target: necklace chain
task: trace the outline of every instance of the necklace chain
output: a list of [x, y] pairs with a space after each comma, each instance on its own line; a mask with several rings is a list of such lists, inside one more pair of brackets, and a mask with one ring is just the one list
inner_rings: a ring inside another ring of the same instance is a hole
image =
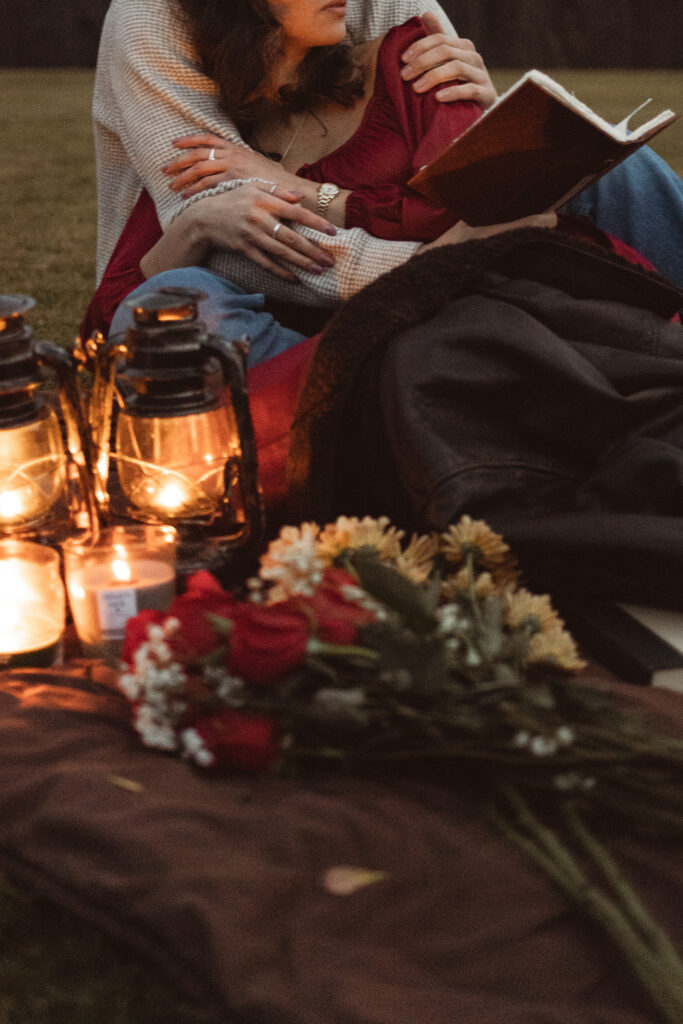
[[270, 158], [280, 163], [284, 161], [293, 147], [308, 116], [309, 112], [307, 109], [299, 121], [289, 142], [282, 154], [266, 151], [261, 147], [255, 134], [252, 131], [252, 137], [257, 149]]

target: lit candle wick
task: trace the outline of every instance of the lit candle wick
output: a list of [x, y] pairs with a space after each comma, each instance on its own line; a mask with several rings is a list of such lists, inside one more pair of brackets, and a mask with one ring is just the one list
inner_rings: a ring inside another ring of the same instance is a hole
[[116, 581], [120, 583], [132, 583], [133, 581], [130, 565], [125, 559], [114, 559], [112, 563], [112, 573]]
[[177, 485], [172, 483], [164, 486], [159, 492], [158, 497], [158, 501], [161, 506], [170, 510], [181, 507], [187, 499], [187, 495], [182, 488]]
[[0, 492], [0, 519], [10, 520], [20, 516], [24, 510], [21, 496], [15, 491]]

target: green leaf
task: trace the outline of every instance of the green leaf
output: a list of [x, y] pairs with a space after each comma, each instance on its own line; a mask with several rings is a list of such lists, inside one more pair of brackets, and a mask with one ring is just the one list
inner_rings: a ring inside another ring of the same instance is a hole
[[431, 602], [419, 587], [405, 577], [394, 568], [381, 562], [376, 554], [362, 549], [348, 553], [346, 561], [358, 577], [361, 585], [371, 596], [399, 614], [410, 628], [419, 634], [425, 634], [433, 631], [437, 625], [437, 620], [430, 606]]
[[206, 617], [218, 632], [227, 636], [231, 634], [234, 624], [231, 620], [211, 612], [207, 612]]

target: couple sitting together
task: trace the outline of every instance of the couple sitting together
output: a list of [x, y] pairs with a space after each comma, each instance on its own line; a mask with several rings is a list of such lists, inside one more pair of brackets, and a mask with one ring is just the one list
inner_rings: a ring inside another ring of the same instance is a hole
[[[441, 527], [463, 512], [481, 514], [530, 542], [534, 524], [567, 519], [562, 537], [583, 535], [587, 513], [609, 513], [595, 524], [595, 543], [611, 515], [679, 517], [678, 473], [683, 474], [673, 392], [683, 385], [681, 327], [669, 321], [683, 301], [671, 285], [638, 267], [656, 268], [672, 282], [683, 285], [683, 184], [650, 150], [642, 150], [575, 199], [560, 215], [542, 213], [513, 224], [473, 229], [407, 188], [409, 177], [470, 125], [496, 97], [486, 69], [471, 43], [457, 39], [436, 3], [405, 0], [237, 0], [221, 5], [200, 0], [113, 0], [102, 33], [94, 105], [99, 190], [98, 287], [83, 328], [119, 332], [131, 323], [131, 309], [120, 302], [165, 287], [194, 287], [206, 294], [199, 310], [211, 331], [227, 339], [250, 337], [250, 389], [266, 458], [274, 404], [289, 402], [287, 428], [299, 403], [290, 441], [290, 495], [308, 493], [296, 511], [323, 517], [341, 512], [382, 511], [420, 529]], [[319, 345], [304, 341], [337, 310]], [[629, 520], [627, 544], [638, 532]], [[283, 498], [282, 478], [272, 496]]]

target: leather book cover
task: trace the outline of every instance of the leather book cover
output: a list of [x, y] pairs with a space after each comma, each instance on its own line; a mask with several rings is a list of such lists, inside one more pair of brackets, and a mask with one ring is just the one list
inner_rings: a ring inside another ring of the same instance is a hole
[[557, 208], [650, 139], [678, 116], [668, 109], [632, 133], [627, 128], [629, 117], [613, 127], [546, 74], [534, 70], [527, 73], [438, 157], [414, 176], [408, 184], [430, 199], [451, 209], [457, 218], [474, 226], [506, 222]]

